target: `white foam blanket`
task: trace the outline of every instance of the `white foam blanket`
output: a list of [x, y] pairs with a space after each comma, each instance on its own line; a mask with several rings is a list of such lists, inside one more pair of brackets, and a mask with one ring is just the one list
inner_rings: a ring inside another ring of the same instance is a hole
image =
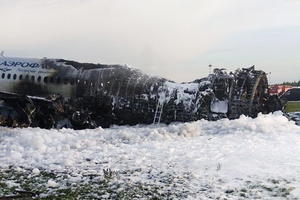
[[[56, 130], [45, 130], [37, 128], [13, 129], [0, 127], [0, 168], [5, 169], [11, 165], [32, 169], [34, 174], [42, 170], [50, 170], [60, 172], [70, 172], [79, 176], [85, 173], [102, 173], [102, 169], [110, 169], [114, 171], [140, 170], [130, 177], [133, 181], [150, 182], [157, 184], [155, 174], [162, 172], [171, 174], [180, 177], [188, 172], [190, 179], [184, 186], [195, 195], [190, 198], [207, 198], [199, 189], [204, 184], [211, 184], [214, 188], [213, 195], [219, 196], [227, 188], [241, 188], [246, 181], [258, 181], [267, 183], [269, 179], [286, 180], [294, 190], [290, 193], [296, 197], [300, 194], [300, 137], [300, 127], [289, 121], [279, 112], [267, 115], [260, 115], [255, 119], [242, 116], [238, 119], [232, 121], [225, 119], [214, 122], [202, 120], [196, 122], [154, 126], [114, 127], [107, 129], [98, 128], [93, 130], [83, 130], [77, 131], [68, 129]], [[149, 179], [149, 172], [155, 175]]]

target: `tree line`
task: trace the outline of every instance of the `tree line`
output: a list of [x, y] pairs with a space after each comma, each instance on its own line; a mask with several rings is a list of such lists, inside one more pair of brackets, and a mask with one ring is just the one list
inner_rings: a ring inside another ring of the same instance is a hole
[[283, 82], [282, 85], [286, 85], [295, 86], [300, 86], [300, 81], [294, 81], [292, 82]]

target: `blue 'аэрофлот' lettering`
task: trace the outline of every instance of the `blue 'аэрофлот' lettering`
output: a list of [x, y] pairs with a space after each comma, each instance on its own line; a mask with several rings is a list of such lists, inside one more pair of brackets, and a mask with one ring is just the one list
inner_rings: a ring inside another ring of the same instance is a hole
[[9, 61], [2, 61], [4, 62], [0, 62], [0, 66], [14, 67], [19, 66], [25, 68], [29, 67], [32, 68], [39, 68], [40, 64], [36, 63], [23, 62]]

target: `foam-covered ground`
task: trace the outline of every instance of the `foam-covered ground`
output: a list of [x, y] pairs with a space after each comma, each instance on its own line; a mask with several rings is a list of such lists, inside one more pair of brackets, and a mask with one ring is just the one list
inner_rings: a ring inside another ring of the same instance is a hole
[[[271, 199], [298, 199], [300, 195], [300, 127], [288, 120], [280, 112], [268, 115], [260, 115], [255, 119], [243, 116], [239, 119], [231, 121], [226, 119], [213, 122], [202, 120], [197, 122], [155, 126], [115, 127], [104, 129], [84, 130], [78, 131], [66, 129], [58, 130], [44, 130], [36, 128], [16, 129], [0, 127], [0, 197], [6, 195], [12, 195], [10, 188], [21, 190], [26, 190], [26, 186], [21, 184], [28, 179], [37, 180], [37, 183], [30, 183], [31, 190], [38, 188], [37, 194], [42, 197], [70, 188], [76, 190], [75, 185], [82, 187], [89, 186], [89, 197], [84, 194], [79, 194], [83, 198], [107, 198], [123, 197], [140, 199], [152, 197], [161, 198], [214, 199], [252, 199], [256, 198]], [[104, 181], [106, 185], [98, 185]]]

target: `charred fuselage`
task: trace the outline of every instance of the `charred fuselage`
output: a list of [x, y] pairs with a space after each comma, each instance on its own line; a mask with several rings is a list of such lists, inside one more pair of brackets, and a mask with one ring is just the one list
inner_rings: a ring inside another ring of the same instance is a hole
[[281, 105], [276, 97], [269, 96], [267, 91], [268, 85], [266, 73], [251, 68], [238, 70], [234, 73], [227, 74], [223, 69], [215, 69], [214, 73], [205, 78], [185, 83], [178, 83], [162, 78], [149, 76], [137, 70], [125, 66], [82, 63], [59, 59], [35, 59], [1, 58], [0, 63], [1, 78], [0, 83], [0, 98], [2, 102], [0, 109], [0, 124], [7, 126], [29, 126], [47, 128], [71, 127], [76, 129], [101, 127], [108, 127], [113, 124], [122, 125], [169, 123], [176, 121], [183, 122], [192, 121], [200, 119], [214, 120], [226, 117], [232, 119], [238, 118], [242, 114], [254, 117], [260, 112], [266, 113], [281, 109]]

